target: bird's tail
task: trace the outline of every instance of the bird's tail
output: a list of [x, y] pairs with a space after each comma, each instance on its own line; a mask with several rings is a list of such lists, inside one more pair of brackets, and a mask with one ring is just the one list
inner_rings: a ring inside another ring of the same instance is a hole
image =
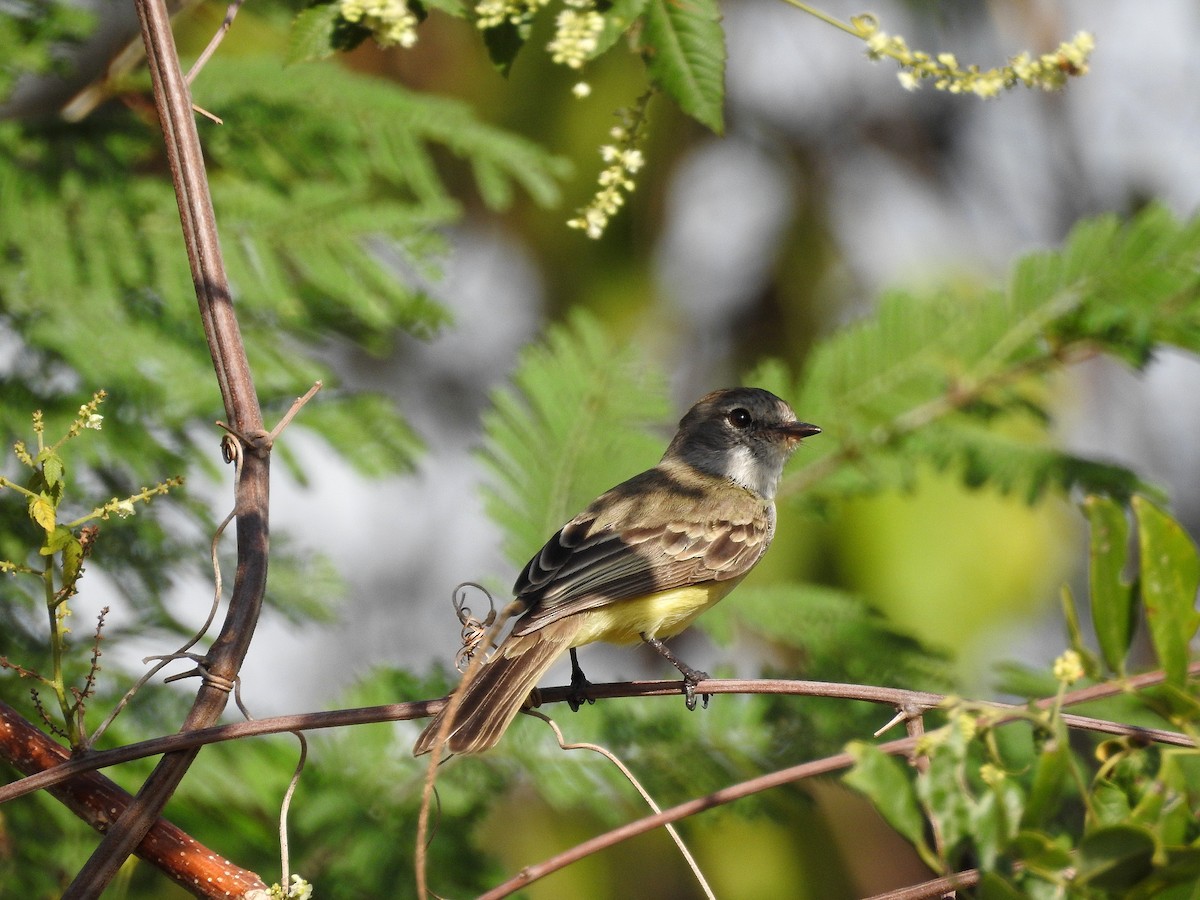
[[[455, 754], [478, 753], [489, 749], [497, 744], [537, 683], [557, 658], [571, 646], [570, 641], [577, 629], [569, 619], [520, 636], [509, 635], [466, 686], [449, 731], [445, 747]], [[430, 752], [449, 707], [449, 703], [434, 718], [418, 738], [413, 750], [415, 757]]]

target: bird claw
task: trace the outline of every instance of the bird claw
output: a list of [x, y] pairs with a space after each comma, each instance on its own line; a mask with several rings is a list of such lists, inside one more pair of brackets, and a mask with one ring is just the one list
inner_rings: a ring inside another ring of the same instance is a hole
[[[685, 674], [684, 683], [685, 704], [688, 711], [694, 711], [697, 704], [696, 686], [699, 682], [707, 680], [710, 676], [705, 672], [693, 670]], [[703, 693], [700, 697], [703, 708], [707, 709], [711, 695]]]
[[588, 689], [592, 686], [590, 681], [580, 672], [571, 676], [570, 691], [566, 699], [572, 712], [577, 712], [585, 702], [590, 705], [594, 705], [596, 699], [588, 695]]

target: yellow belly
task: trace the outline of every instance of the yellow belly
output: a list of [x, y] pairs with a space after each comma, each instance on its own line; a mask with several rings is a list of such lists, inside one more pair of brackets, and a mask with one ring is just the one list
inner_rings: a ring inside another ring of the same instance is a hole
[[641, 636], [660, 638], [672, 637], [687, 628], [696, 617], [715, 604], [731, 591], [741, 579], [731, 580], [684, 587], [620, 601], [579, 614], [580, 626], [570, 645], [574, 647], [598, 641], [620, 644], [634, 644], [641, 641]]

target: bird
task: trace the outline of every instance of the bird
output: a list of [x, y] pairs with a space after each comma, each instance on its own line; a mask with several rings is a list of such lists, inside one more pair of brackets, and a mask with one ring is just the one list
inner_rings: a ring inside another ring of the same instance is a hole
[[[681, 632], [740, 583], [762, 557], [773, 539], [776, 521], [774, 501], [785, 464], [802, 439], [821, 433], [819, 427], [799, 420], [789, 404], [764, 388], [738, 387], [712, 391], [685, 413], [660, 462], [601, 495], [551, 537], [521, 572], [512, 591], [520, 613], [508, 634], [460, 691], [462, 695], [444, 745], [451, 755], [484, 752], [497, 744], [541, 677], [565, 651], [571, 652], [573, 707], [577, 709], [588, 684], [579, 665], [575, 648], [594, 642], [650, 645], [682, 672], [688, 709], [695, 709], [695, 685], [709, 676], [681, 662], [662, 641]], [[452, 704], [446, 703], [418, 738], [413, 751], [417, 757], [431, 751]]]

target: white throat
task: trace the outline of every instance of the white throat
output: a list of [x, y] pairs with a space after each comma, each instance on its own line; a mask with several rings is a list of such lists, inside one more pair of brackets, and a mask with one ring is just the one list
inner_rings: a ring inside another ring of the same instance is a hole
[[736, 445], [727, 452], [725, 460], [725, 476], [735, 483], [752, 491], [768, 500], [774, 500], [782, 470], [782, 461], [774, 465], [755, 456], [749, 447], [742, 445]]

